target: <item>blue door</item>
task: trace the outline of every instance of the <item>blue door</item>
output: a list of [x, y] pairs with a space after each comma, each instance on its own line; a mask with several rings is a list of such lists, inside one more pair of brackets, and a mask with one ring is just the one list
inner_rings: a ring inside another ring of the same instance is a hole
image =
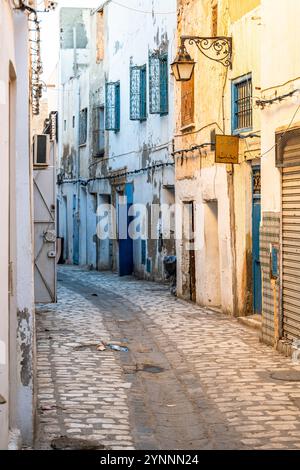
[[128, 212], [133, 203], [133, 186], [130, 182], [125, 185], [126, 204], [119, 204], [118, 208], [119, 226], [119, 275], [122, 276], [131, 275], [133, 272], [133, 240], [129, 235], [128, 230], [129, 226], [133, 219], [133, 217], [128, 217]]
[[261, 211], [261, 184], [260, 167], [256, 165], [253, 169], [253, 185], [252, 183], [253, 191], [252, 218], [252, 249], [253, 271], [253, 306], [254, 314], [262, 314], [262, 279], [261, 275], [260, 252], [260, 233]]
[[73, 264], [78, 266], [79, 262], [79, 222], [77, 204], [77, 200], [76, 195], [73, 195]]

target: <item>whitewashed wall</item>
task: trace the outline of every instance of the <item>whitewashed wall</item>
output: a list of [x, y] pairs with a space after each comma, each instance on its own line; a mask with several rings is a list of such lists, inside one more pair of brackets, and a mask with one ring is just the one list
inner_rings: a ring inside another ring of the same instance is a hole
[[[33, 436], [33, 363], [34, 359], [33, 282], [32, 219], [32, 184], [31, 161], [29, 147], [29, 123], [28, 44], [28, 31], [27, 14], [23, 12], [13, 12], [9, 2], [0, 0], [0, 42], [6, 46], [0, 48], [0, 125], [1, 170], [0, 181], [2, 194], [0, 206], [1, 227], [0, 244], [0, 297], [1, 301], [0, 322], [0, 348], [5, 350], [5, 362], [0, 356], [0, 392], [7, 401], [7, 405], [0, 405], [0, 448], [6, 448], [8, 443], [8, 428], [21, 430], [24, 443], [31, 444]], [[8, 267], [9, 259], [12, 263], [13, 271], [13, 293], [8, 304]], [[11, 80], [11, 105], [9, 101], [9, 80]], [[9, 131], [9, 109], [12, 125]]]

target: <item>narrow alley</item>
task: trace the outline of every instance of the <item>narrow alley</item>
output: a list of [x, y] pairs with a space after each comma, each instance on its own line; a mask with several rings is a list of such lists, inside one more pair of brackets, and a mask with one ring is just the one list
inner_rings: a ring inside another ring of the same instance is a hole
[[[85, 446], [117, 450], [144, 449], [300, 449], [300, 368], [271, 348], [259, 343], [256, 332], [226, 316], [173, 297], [166, 286], [138, 280], [132, 277], [121, 278], [111, 273], [89, 271], [76, 267], [64, 266], [59, 269], [59, 303], [40, 306], [37, 310], [37, 340], [38, 426], [37, 449], [66, 448], [80, 448], [80, 441]], [[108, 344], [123, 346], [129, 351], [115, 351], [108, 348]], [[98, 344], [106, 345], [106, 350], [97, 350]]]

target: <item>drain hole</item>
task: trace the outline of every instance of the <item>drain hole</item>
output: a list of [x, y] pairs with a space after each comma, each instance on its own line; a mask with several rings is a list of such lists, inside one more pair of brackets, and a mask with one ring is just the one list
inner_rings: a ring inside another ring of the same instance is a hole
[[155, 374], [161, 373], [165, 371], [165, 369], [159, 366], [148, 364], [144, 364], [141, 366], [142, 367], [137, 369], [140, 371]]
[[51, 442], [51, 447], [55, 450], [84, 450], [88, 451], [93, 450], [104, 450], [108, 448], [101, 444], [96, 441], [85, 440], [83, 439], [70, 438], [65, 436], [61, 436], [61, 437], [53, 439]]

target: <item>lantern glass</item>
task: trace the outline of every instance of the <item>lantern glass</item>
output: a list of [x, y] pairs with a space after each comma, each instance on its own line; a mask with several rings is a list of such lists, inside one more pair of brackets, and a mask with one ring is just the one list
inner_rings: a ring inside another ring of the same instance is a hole
[[182, 81], [189, 81], [192, 77], [194, 70], [195, 63], [193, 62], [182, 62], [177, 64], [178, 70], [179, 80]]
[[190, 56], [183, 45], [179, 49], [178, 54], [174, 61], [171, 65], [172, 71], [176, 81], [189, 81], [192, 77], [194, 71], [195, 63]]

